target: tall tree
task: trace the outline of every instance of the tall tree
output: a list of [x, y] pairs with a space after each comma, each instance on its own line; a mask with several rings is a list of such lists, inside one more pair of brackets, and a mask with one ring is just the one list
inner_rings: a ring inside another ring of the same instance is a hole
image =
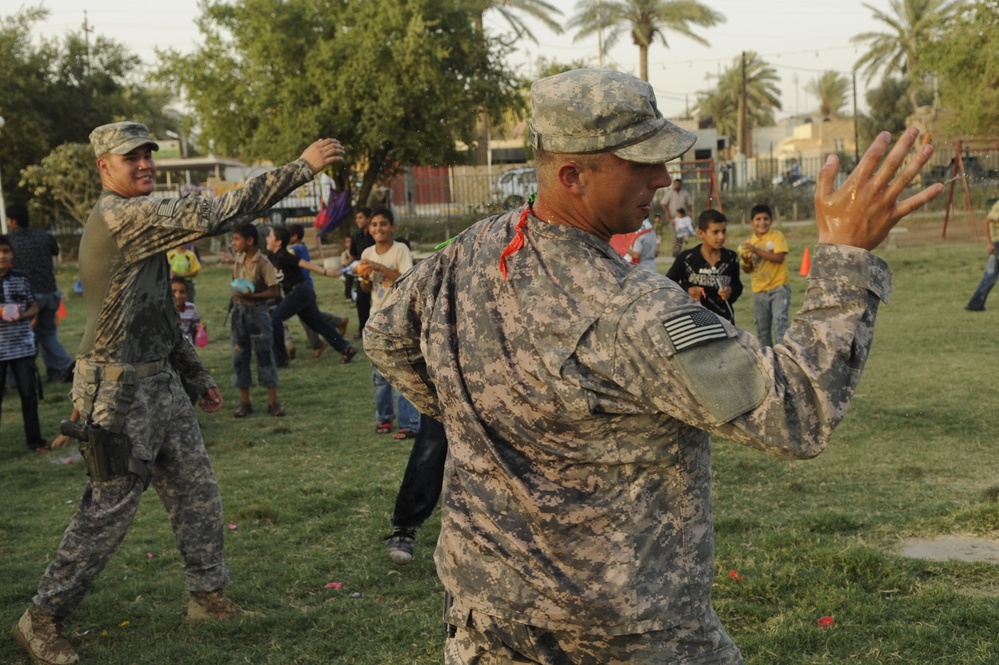
[[840, 73], [835, 71], [825, 71], [818, 77], [806, 83], [806, 92], [815, 96], [819, 102], [819, 112], [824, 117], [829, 117], [838, 114], [847, 101], [850, 88], [850, 80]]
[[738, 121], [743, 88], [743, 77], [745, 77], [745, 95], [747, 126], [745, 130], [749, 135], [754, 127], [771, 126], [775, 123], [774, 112], [782, 108], [780, 100], [779, 77], [775, 69], [755, 52], [750, 51], [734, 60], [732, 66], [723, 71], [714, 90], [699, 92], [694, 111], [703, 127], [715, 127], [720, 135], [738, 138]]
[[993, 0], [981, 0], [973, 3], [950, 24], [932, 51], [927, 55], [928, 65], [938, 76], [942, 106], [955, 110], [955, 130], [969, 135], [996, 136], [999, 131], [999, 5]]
[[[561, 10], [545, 0], [470, 0], [475, 17], [475, 28], [480, 35], [485, 35], [484, 19], [486, 12], [495, 11], [501, 15], [515, 32], [515, 40], [526, 37], [536, 44], [538, 40], [518, 14], [523, 13], [538, 19], [558, 35], [563, 31], [561, 25], [554, 19], [554, 15], [562, 15]], [[475, 163], [482, 164], [489, 162], [489, 144], [492, 132], [490, 115], [484, 108], [477, 119], [475, 134]]]
[[[869, 145], [878, 132], [886, 130], [897, 135], [906, 128], [906, 119], [913, 113], [912, 104], [909, 97], [911, 85], [910, 79], [902, 77], [886, 77], [879, 86], [868, 90], [865, 96], [869, 110], [867, 114], [861, 113], [858, 117], [858, 133], [861, 146]], [[916, 96], [917, 101], [927, 101], [931, 93], [922, 89]]]
[[200, 124], [202, 140], [215, 151], [248, 159], [282, 161], [296, 157], [304, 145], [315, 136], [338, 136], [348, 150], [346, 166], [364, 174], [358, 200], [365, 200], [376, 183], [405, 165], [452, 164], [464, 159], [455, 142], [473, 143], [475, 118], [482, 107], [498, 119], [503, 109], [523, 103], [516, 90], [516, 80], [502, 63], [503, 49], [476, 30], [468, 6], [449, 0], [366, 0], [360, 3], [305, 0], [237, 0], [231, 4], [205, 4], [198, 24], [205, 41], [191, 55], [164, 52], [160, 77], [185, 94]]
[[83, 226], [101, 193], [101, 182], [97, 171], [94, 166], [94, 153], [89, 143], [66, 143], [57, 147], [38, 164], [26, 167], [21, 173], [21, 185], [29, 190], [34, 197], [34, 204], [46, 212], [64, 212]]
[[725, 16], [695, 0], [581, 0], [577, 4], [577, 13], [569, 20], [568, 27], [577, 29], [576, 41], [599, 32], [604, 34], [603, 40], [604, 48], [609, 49], [627, 32], [639, 50], [640, 62], [640, 77], [648, 82], [648, 49], [656, 40], [668, 48], [667, 33], [674, 32], [708, 47], [709, 43], [696, 31], [695, 27], [711, 27], [725, 21]]
[[484, 13], [494, 10], [501, 15], [514, 31], [516, 38], [526, 37], [536, 44], [538, 40], [518, 14], [521, 13], [529, 15], [543, 23], [556, 34], [561, 34], [563, 27], [554, 19], [555, 15], [561, 16], [562, 12], [554, 5], [544, 0], [473, 0], [473, 6], [476, 13], [475, 19], [477, 32], [484, 33]]
[[876, 73], [881, 72], [883, 76], [899, 75], [908, 77], [910, 81], [910, 98], [915, 108], [915, 95], [922, 83], [922, 77], [925, 72], [921, 64], [922, 57], [934, 48], [943, 26], [962, 6], [962, 0], [889, 0], [890, 11], [886, 12], [864, 2], [864, 7], [873, 12], [874, 18], [885, 26], [886, 30], [881, 32], [867, 32], [854, 36], [851, 40], [853, 44], [866, 45], [868, 49], [854, 65], [854, 69], [866, 75], [865, 82], [870, 83]]
[[30, 193], [19, 185], [19, 172], [28, 165], [37, 164], [56, 147], [67, 142], [86, 143], [91, 130], [98, 125], [127, 118], [135, 119], [154, 126], [171, 127], [171, 121], [163, 113], [164, 97], [138, 82], [140, 61], [121, 44], [101, 36], [91, 39], [89, 51], [81, 34], [69, 32], [60, 40], [37, 39], [32, 34], [34, 27], [48, 15], [40, 8], [30, 8], [8, 17], [0, 17], [0, 115], [7, 121], [0, 142], [0, 161], [4, 192], [12, 200], [26, 201]]

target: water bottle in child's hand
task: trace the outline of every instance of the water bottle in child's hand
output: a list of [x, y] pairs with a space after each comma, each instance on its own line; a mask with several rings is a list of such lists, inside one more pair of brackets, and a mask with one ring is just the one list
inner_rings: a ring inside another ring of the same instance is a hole
[[197, 331], [195, 335], [194, 342], [197, 347], [206, 347], [209, 341], [207, 331], [205, 326], [202, 322], [198, 327]]
[[254, 283], [250, 280], [243, 278], [236, 278], [231, 281], [230, 287], [232, 291], [244, 294], [249, 294], [254, 292]]
[[21, 310], [18, 304], [11, 303], [3, 305], [0, 315], [4, 321], [12, 322], [18, 320]]

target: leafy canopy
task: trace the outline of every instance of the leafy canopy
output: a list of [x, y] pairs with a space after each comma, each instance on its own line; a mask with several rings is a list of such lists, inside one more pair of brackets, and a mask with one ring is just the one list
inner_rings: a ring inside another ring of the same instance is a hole
[[956, 112], [954, 130], [964, 134], [982, 137], [995, 137], [999, 131], [999, 4], [993, 0], [976, 2], [951, 23], [935, 47], [927, 56], [927, 65], [938, 74], [941, 103]]
[[83, 226], [101, 193], [101, 180], [94, 165], [95, 155], [89, 143], [64, 143], [56, 148], [38, 164], [29, 166], [21, 172], [21, 186], [27, 189], [35, 198], [35, 205], [46, 210], [63, 210]]
[[163, 65], [158, 75], [187, 96], [200, 125], [202, 138], [213, 151], [252, 160], [266, 159], [281, 162], [296, 158], [306, 144], [321, 136], [337, 137], [347, 149], [347, 165], [364, 173], [359, 200], [382, 178], [404, 165], [444, 165], [464, 160], [455, 142], [474, 144], [474, 125], [478, 110], [484, 108], [497, 120], [505, 108], [522, 105], [514, 75], [502, 64], [503, 48], [475, 30], [470, 3], [451, 0], [366, 0], [362, 2], [338, 2], [327, 0], [237, 0], [232, 3], [206, 3], [198, 24], [205, 41], [192, 54], [162, 53]]
[[140, 61], [121, 44], [102, 36], [92, 37], [89, 54], [82, 34], [70, 32], [61, 40], [35, 39], [31, 32], [48, 14], [42, 8], [26, 8], [10, 16], [0, 16], [0, 115], [7, 121], [0, 137], [0, 158], [3, 192], [9, 200], [26, 201], [31, 194], [19, 184], [19, 171], [30, 165], [37, 164], [56, 147], [67, 142], [86, 143], [94, 126], [132, 118], [150, 125], [151, 129], [174, 129], [177, 123], [165, 108], [170, 98], [160, 90], [151, 89], [138, 82]]

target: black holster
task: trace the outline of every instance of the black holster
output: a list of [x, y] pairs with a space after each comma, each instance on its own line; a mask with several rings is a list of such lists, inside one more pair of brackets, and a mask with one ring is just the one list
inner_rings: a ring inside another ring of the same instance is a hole
[[62, 420], [60, 426], [61, 433], [80, 441], [80, 452], [84, 460], [88, 474], [93, 481], [105, 481], [130, 474], [135, 474], [143, 483], [144, 488], [148, 487], [150, 479], [150, 469], [147, 463], [132, 457], [132, 447], [127, 436], [123, 434], [115, 434], [99, 425], [88, 423], [83, 425], [67, 420]]

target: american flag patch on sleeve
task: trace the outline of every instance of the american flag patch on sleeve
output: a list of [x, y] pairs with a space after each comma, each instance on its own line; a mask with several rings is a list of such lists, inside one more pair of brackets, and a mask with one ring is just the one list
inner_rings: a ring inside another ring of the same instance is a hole
[[664, 321], [663, 325], [668, 338], [677, 352], [719, 339], [725, 339], [729, 336], [717, 315], [707, 310], [685, 313]]

